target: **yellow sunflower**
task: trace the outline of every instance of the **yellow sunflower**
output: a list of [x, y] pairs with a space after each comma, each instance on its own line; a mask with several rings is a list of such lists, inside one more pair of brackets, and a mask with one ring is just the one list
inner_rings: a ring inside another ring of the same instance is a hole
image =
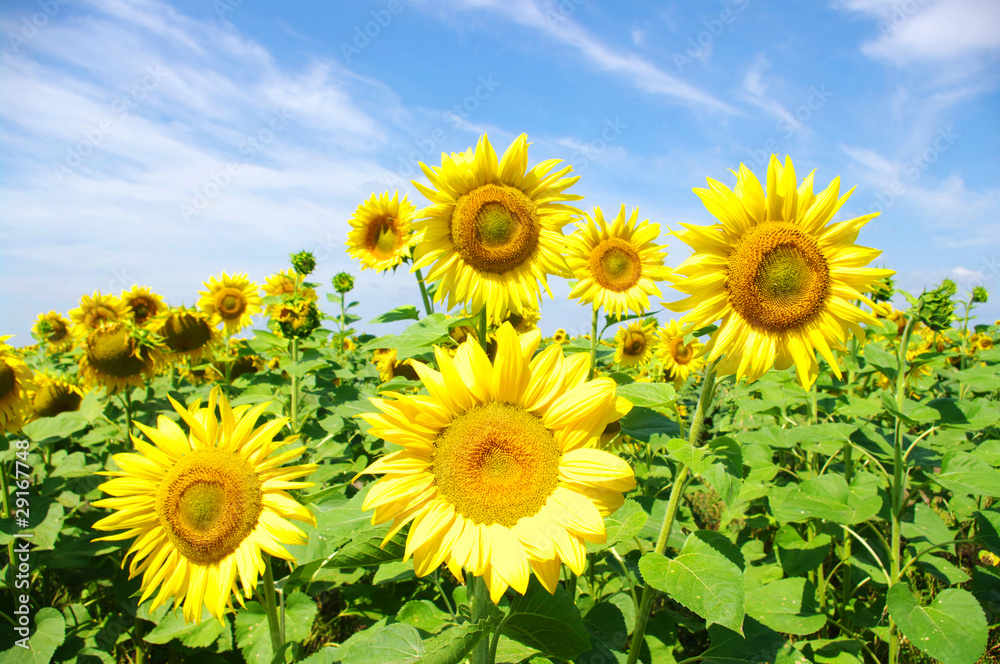
[[220, 336], [218, 329], [212, 325], [206, 315], [199, 311], [180, 307], [164, 312], [152, 326], [163, 342], [163, 348], [166, 352], [161, 354], [162, 359], [168, 362], [178, 362], [186, 359], [196, 363], [205, 358], [211, 358]]
[[15, 354], [15, 349], [9, 345], [5, 343], [12, 335], [0, 336], [0, 433], [11, 431], [19, 431], [23, 424], [26, 411], [30, 403], [28, 394], [35, 386], [32, 371], [22, 359]]
[[101, 473], [113, 478], [98, 487], [113, 497], [94, 502], [95, 506], [116, 510], [93, 526], [104, 531], [125, 530], [98, 540], [135, 539], [127, 554], [134, 554], [129, 567], [130, 578], [142, 574], [140, 603], [155, 594], [152, 611], [173, 596], [175, 608], [182, 603], [184, 622], [200, 622], [203, 606], [220, 621], [234, 594], [240, 604], [250, 596], [266, 566], [260, 552], [295, 561], [282, 544], [305, 544], [305, 535], [289, 519], [315, 524], [314, 515], [287, 492], [313, 485], [309, 482], [295, 481], [312, 473], [317, 465], [280, 466], [300, 456], [305, 446], [275, 454], [279, 448], [296, 440], [296, 436], [277, 441], [273, 438], [287, 423], [289, 418], [279, 418], [255, 428], [257, 421], [270, 404], [231, 406], [218, 388], [212, 389], [206, 409], [196, 401], [187, 408], [170, 398], [172, 404], [191, 431], [188, 435], [170, 418], [160, 415], [156, 429], [135, 422], [150, 442], [132, 436], [137, 452], [113, 455], [119, 470]]
[[84, 394], [80, 386], [66, 379], [38, 373], [35, 377], [35, 388], [29, 394], [33, 415], [36, 418], [52, 417], [61, 413], [79, 410]]
[[679, 385], [684, 383], [692, 373], [696, 374], [704, 368], [703, 345], [695, 338], [689, 343], [685, 343], [683, 329], [678, 321], [672, 320], [668, 325], [660, 329], [656, 353], [663, 363], [665, 374], [672, 381]]
[[603, 307], [606, 313], [622, 318], [628, 309], [641, 316], [649, 307], [648, 295], [662, 296], [654, 282], [666, 279], [671, 269], [662, 264], [666, 254], [654, 243], [660, 233], [660, 226], [646, 220], [639, 224], [637, 208], [633, 208], [631, 215], [627, 215], [623, 204], [617, 216], [609, 226], [600, 207], [594, 207], [594, 218], [586, 215], [586, 223], [581, 223], [569, 239], [567, 261], [577, 282], [568, 297], [584, 304], [593, 303], [594, 308]]
[[89, 386], [105, 386], [110, 393], [130, 386], [137, 387], [141, 386], [154, 374], [154, 366], [151, 349], [142, 344], [123, 322], [112, 322], [92, 331], [83, 342], [83, 351], [79, 360], [79, 372], [85, 384]]
[[413, 183], [431, 202], [413, 228], [424, 235], [415, 249], [413, 269], [432, 266], [426, 277], [428, 283], [440, 282], [435, 298], [443, 302], [447, 296], [450, 307], [462, 305], [474, 313], [486, 308], [490, 323], [498, 324], [511, 312], [538, 308], [540, 304], [539, 281], [551, 297], [546, 274], [570, 276], [561, 251], [563, 239], [561, 230], [579, 210], [564, 203], [582, 198], [563, 192], [577, 181], [579, 177], [565, 177], [572, 168], [568, 166], [552, 172], [560, 160], [548, 160], [527, 171], [528, 141], [523, 133], [510, 146], [499, 161], [486, 135], [482, 136], [475, 150], [443, 156], [441, 168], [421, 165], [432, 186]]
[[439, 372], [421, 363], [413, 363], [429, 394], [370, 399], [379, 412], [360, 415], [372, 426], [368, 432], [404, 448], [377, 460], [363, 472], [383, 476], [367, 495], [362, 509], [374, 509], [373, 523], [393, 521], [387, 539], [411, 521], [404, 558], [413, 556], [416, 575], [425, 576], [444, 563], [461, 582], [464, 570], [483, 578], [495, 603], [509, 586], [524, 594], [532, 569], [545, 588], [554, 593], [563, 561], [577, 574], [583, 574], [586, 559], [585, 542], [605, 542], [604, 518], [624, 503], [622, 493], [636, 487], [632, 470], [621, 458], [594, 448], [609, 422], [619, 419], [631, 404], [616, 398], [614, 381], [606, 378], [587, 382], [589, 356], [583, 353], [564, 360], [560, 346], [551, 346], [532, 359], [542, 335], [537, 331], [519, 337], [509, 323], [499, 328], [497, 359], [491, 363], [478, 344], [470, 340], [460, 346], [453, 360], [442, 348], [434, 349]]
[[511, 312], [503, 322], [509, 322], [515, 329], [518, 334], [523, 334], [536, 329], [541, 317], [540, 312], [536, 309], [528, 309], [521, 313]]
[[60, 352], [70, 350], [73, 344], [73, 338], [70, 327], [71, 323], [59, 313], [53, 310], [45, 314], [39, 314], [35, 324], [32, 329], [33, 334], [44, 342], [50, 352]]
[[261, 298], [256, 284], [250, 281], [246, 274], [227, 276], [224, 271], [220, 277], [211, 277], [209, 281], [204, 283], [208, 290], [199, 292], [201, 296], [197, 305], [210, 317], [213, 324], [223, 323], [228, 334], [233, 334], [250, 325], [252, 316], [261, 312]]
[[864, 267], [882, 252], [854, 244], [861, 228], [878, 213], [827, 225], [852, 192], [839, 196], [839, 177], [818, 195], [814, 195], [812, 173], [799, 186], [790, 157], [783, 167], [773, 155], [768, 170], [766, 195], [757, 178], [741, 163], [735, 192], [709, 177], [709, 188], [693, 190], [720, 223], [707, 227], [683, 224], [685, 230], [674, 235], [694, 248], [694, 253], [674, 271], [675, 288], [691, 297], [665, 306], [676, 312], [688, 311], [681, 322], [684, 326], [703, 327], [722, 319], [707, 347], [709, 362], [721, 358], [716, 370], [755, 381], [773, 365], [781, 370], [795, 364], [800, 384], [810, 387], [819, 372], [814, 350], [818, 350], [839, 378], [841, 374], [831, 349], [841, 347], [849, 328], [862, 341], [865, 334], [857, 323], [878, 324], [875, 318], [851, 303], [858, 299], [874, 309], [876, 305], [867, 296], [876, 280], [894, 274], [891, 270]]
[[397, 349], [376, 349], [373, 353], [373, 362], [378, 369], [381, 383], [384, 383], [396, 376], [401, 376], [410, 380], [419, 380], [419, 376], [413, 366], [415, 362], [411, 359], [406, 359], [402, 361], [397, 360]]
[[120, 298], [123, 304], [131, 309], [133, 319], [136, 324], [141, 325], [152, 320], [158, 315], [166, 311], [167, 306], [161, 296], [153, 292], [147, 287], [140, 287], [136, 285], [129, 291], [124, 291]]
[[555, 329], [552, 339], [555, 344], [564, 344], [569, 342], [569, 336], [566, 330], [562, 328]]
[[79, 307], [70, 310], [69, 314], [73, 322], [72, 331], [75, 336], [81, 339], [87, 337], [89, 333], [107, 323], [111, 323], [128, 317], [130, 310], [119, 298], [113, 295], [101, 295], [100, 291], [95, 291], [94, 296], [82, 295]]
[[987, 334], [981, 334], [976, 340], [975, 344], [975, 348], [981, 351], [990, 350], [994, 345], [993, 341]]
[[619, 327], [615, 339], [615, 362], [623, 367], [634, 367], [646, 363], [651, 356], [655, 335], [656, 322], [652, 321], [645, 324], [641, 322], [634, 322], [626, 326]]
[[360, 262], [362, 269], [370, 268], [377, 271], [385, 271], [395, 267], [410, 256], [411, 248], [419, 238], [414, 234], [412, 223], [417, 215], [417, 208], [404, 197], [400, 202], [397, 191], [392, 198], [386, 192], [380, 195], [372, 194], [369, 200], [358, 206], [353, 216], [349, 221], [351, 227], [346, 244], [348, 248], [347, 253]]
[[[297, 281], [300, 277], [290, 268], [269, 276], [262, 288], [266, 296], [289, 296], [294, 294], [314, 302], [318, 299], [316, 292], [313, 288], [305, 287]], [[276, 309], [279, 305], [272, 304], [267, 307], [266, 312], [269, 316], [273, 316]]]

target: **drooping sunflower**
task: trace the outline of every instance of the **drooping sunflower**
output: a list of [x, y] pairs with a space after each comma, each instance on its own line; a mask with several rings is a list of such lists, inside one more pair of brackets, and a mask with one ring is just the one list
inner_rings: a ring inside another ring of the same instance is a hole
[[665, 374], [677, 385], [683, 384], [692, 373], [696, 374], [704, 368], [703, 345], [695, 338], [689, 343], [685, 343], [683, 329], [678, 321], [672, 320], [669, 324], [659, 330], [656, 351], [657, 356], [662, 361]]
[[73, 347], [73, 336], [71, 332], [71, 322], [53, 310], [45, 314], [39, 314], [32, 329], [33, 334], [44, 342], [50, 352], [63, 352]]
[[579, 179], [565, 176], [571, 171], [570, 165], [552, 172], [560, 160], [548, 160], [527, 171], [528, 142], [524, 134], [515, 139], [499, 161], [485, 133], [474, 150], [443, 156], [441, 168], [421, 165], [432, 186], [413, 183], [432, 203], [414, 224], [415, 231], [424, 234], [414, 250], [413, 270], [431, 266], [426, 278], [428, 283], [440, 282], [435, 298], [440, 301], [448, 300], [448, 308], [461, 305], [475, 313], [486, 307], [489, 321], [497, 325], [511, 312], [538, 308], [540, 304], [539, 281], [551, 298], [546, 274], [569, 276], [569, 271], [561, 254], [563, 239], [561, 229], [580, 211], [564, 202], [578, 200], [580, 196], [563, 193]]
[[116, 510], [93, 526], [104, 531], [125, 530], [98, 540], [135, 539], [127, 554], [134, 554], [129, 565], [130, 578], [142, 574], [140, 603], [154, 595], [153, 610], [173, 596], [175, 607], [182, 603], [185, 622], [200, 622], [203, 606], [220, 621], [234, 594], [242, 606], [244, 597], [250, 597], [266, 567], [260, 552], [295, 561], [282, 544], [304, 544], [306, 536], [289, 519], [315, 524], [315, 516], [287, 492], [313, 485], [299, 480], [313, 472], [317, 465], [280, 466], [300, 456], [305, 446], [277, 453], [277, 449], [296, 440], [296, 435], [282, 440], [273, 439], [289, 420], [283, 417], [255, 427], [268, 405], [231, 407], [219, 388], [212, 389], [206, 408], [195, 402], [186, 408], [171, 398], [171, 403], [191, 431], [188, 435], [169, 417], [161, 415], [155, 428], [135, 423], [150, 442], [133, 435], [136, 452], [113, 455], [119, 470], [101, 473], [113, 478], [98, 487], [113, 497], [94, 502], [95, 506]]
[[390, 200], [388, 192], [378, 195], [373, 193], [369, 199], [358, 206], [349, 222], [351, 227], [346, 244], [348, 254], [360, 262], [362, 269], [372, 269], [376, 271], [384, 271], [394, 268], [411, 255], [411, 248], [419, 238], [414, 232], [412, 223], [418, 214], [417, 208], [404, 197], [401, 201], [396, 191]]
[[541, 318], [540, 312], [536, 309], [528, 309], [521, 313], [511, 312], [504, 321], [510, 323], [518, 334], [524, 334], [537, 328], [537, 325]]
[[82, 295], [79, 307], [70, 310], [69, 314], [73, 322], [72, 331], [75, 336], [81, 339], [87, 337], [89, 333], [105, 324], [125, 319], [129, 316], [130, 310], [119, 298], [113, 295], [102, 295], [99, 291], [95, 291], [94, 296]]
[[633, 208], [631, 215], [626, 215], [626, 207], [622, 205], [617, 216], [609, 226], [600, 207], [594, 207], [594, 217], [586, 216], [586, 223], [581, 223], [569, 239], [567, 261], [577, 282], [568, 297], [584, 304], [592, 303], [594, 308], [603, 307], [606, 313], [621, 318], [629, 310], [641, 316], [649, 307], [649, 295], [662, 295], [654, 282], [666, 279], [671, 269], [662, 264], [666, 254], [654, 243], [660, 233], [660, 225], [646, 222], [638, 223], [638, 208]]
[[210, 358], [219, 340], [219, 331], [201, 311], [179, 307], [163, 313], [154, 324], [154, 329], [162, 340], [165, 353], [160, 356], [167, 362], [179, 362], [185, 360], [197, 363], [204, 358]]
[[250, 325], [252, 316], [261, 312], [261, 298], [256, 284], [250, 281], [246, 274], [235, 274], [230, 278], [224, 271], [220, 277], [213, 276], [204, 284], [209, 290], [198, 292], [202, 296], [198, 302], [198, 307], [211, 318], [213, 324], [223, 323], [228, 334], [233, 334]]
[[130, 291], [124, 291], [120, 298], [123, 304], [130, 308], [133, 320], [136, 324], [141, 325], [151, 321], [157, 316], [167, 310], [167, 306], [161, 296], [153, 292], [147, 287], [141, 287], [135, 284]]
[[768, 168], [766, 193], [755, 176], [741, 163], [735, 192], [709, 177], [709, 188], [693, 190], [720, 223], [707, 227], [683, 224], [685, 231], [674, 234], [695, 250], [674, 272], [675, 288], [691, 297], [665, 306], [676, 312], [688, 312], [681, 321], [685, 326], [703, 327], [722, 319], [707, 347], [708, 361], [719, 360], [717, 371], [754, 381], [772, 366], [783, 369], [795, 364], [799, 382], [809, 387], [819, 373], [814, 350], [818, 350], [839, 378], [841, 374], [831, 349], [841, 347], [848, 330], [864, 340], [860, 322], [875, 325], [877, 320], [851, 303], [858, 299], [874, 309], [876, 305], [867, 296], [876, 280], [894, 274], [891, 270], [865, 267], [882, 252], [854, 244], [860, 230], [876, 213], [832, 224], [828, 223], [852, 192], [839, 196], [839, 177], [818, 195], [814, 195], [812, 173], [799, 186], [790, 157], [783, 166], [773, 154]]
[[83, 399], [84, 393], [80, 386], [64, 378], [42, 373], [35, 376], [35, 387], [28, 395], [31, 402], [31, 408], [34, 418], [52, 417], [61, 413], [79, 410]]
[[495, 603], [509, 586], [524, 594], [532, 569], [545, 588], [554, 593], [563, 561], [578, 575], [585, 570], [585, 542], [603, 542], [606, 536], [602, 519], [623, 504], [623, 493], [635, 487], [633, 471], [621, 458], [594, 448], [609, 422], [619, 419], [630, 404], [616, 398], [614, 381], [606, 378], [588, 381], [589, 355], [582, 353], [565, 360], [560, 346], [551, 346], [532, 359], [542, 335], [536, 330], [519, 338], [509, 323], [499, 328], [497, 357], [493, 363], [472, 339], [462, 344], [452, 359], [440, 346], [434, 350], [439, 372], [419, 362], [413, 363], [429, 394], [370, 399], [379, 412], [360, 415], [372, 426], [368, 432], [404, 448], [372, 463], [364, 472], [383, 476], [367, 495], [362, 509], [374, 509], [373, 523], [393, 521], [387, 539], [411, 522], [404, 557], [413, 556], [416, 575], [424, 577], [444, 562], [461, 582], [464, 570], [483, 578]]
[[19, 431], [23, 425], [26, 412], [30, 404], [28, 394], [35, 386], [32, 371], [27, 365], [15, 352], [14, 348], [5, 343], [12, 335], [0, 336], [0, 434], [9, 431]]
[[414, 368], [414, 361], [411, 359], [397, 360], [397, 349], [382, 349], [374, 350], [372, 360], [379, 372], [380, 380], [383, 383], [387, 382], [396, 376], [401, 376], [410, 380], [419, 380], [419, 376]]
[[110, 393], [129, 386], [138, 387], [154, 374], [153, 351], [140, 340], [124, 322], [114, 322], [105, 324], [89, 333], [83, 343], [83, 351], [79, 360], [79, 369], [80, 375], [87, 386], [104, 386]]
[[646, 363], [650, 357], [655, 339], [655, 331], [656, 324], [653, 320], [644, 324], [639, 321], [618, 328], [615, 339], [615, 362], [623, 367], [633, 367]]

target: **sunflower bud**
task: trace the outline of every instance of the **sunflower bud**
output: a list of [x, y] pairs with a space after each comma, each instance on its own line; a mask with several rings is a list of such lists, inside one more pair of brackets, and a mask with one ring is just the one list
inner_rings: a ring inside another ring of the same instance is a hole
[[274, 317], [283, 336], [287, 338], [296, 338], [300, 339], [307, 338], [320, 324], [319, 312], [314, 302], [306, 298], [295, 298], [284, 303], [277, 308]]
[[341, 294], [345, 294], [353, 289], [354, 284], [354, 280], [352, 276], [344, 271], [334, 276], [332, 280], [332, 285], [337, 292]]
[[888, 302], [891, 298], [894, 292], [894, 280], [890, 277], [885, 277], [878, 280], [872, 284], [872, 299], [876, 302]]
[[935, 331], [939, 331], [949, 328], [954, 317], [954, 303], [950, 298], [957, 290], [953, 281], [946, 279], [936, 290], [924, 293], [921, 297], [919, 306], [920, 318], [929, 328]]
[[305, 276], [310, 274], [314, 271], [316, 264], [315, 257], [309, 252], [304, 250], [297, 253], [290, 254], [290, 259], [293, 267], [296, 273], [301, 276]]
[[986, 289], [982, 286], [974, 286], [972, 293], [972, 303], [986, 303], [988, 300], [988, 293]]

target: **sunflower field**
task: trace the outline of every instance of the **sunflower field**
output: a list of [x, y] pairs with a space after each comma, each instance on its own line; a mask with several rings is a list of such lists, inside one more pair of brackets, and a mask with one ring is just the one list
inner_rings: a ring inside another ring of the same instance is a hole
[[[761, 179], [740, 164], [732, 188], [714, 179], [695, 192], [715, 220], [666, 228], [627, 208], [580, 210], [570, 167], [555, 159], [531, 165], [523, 134], [499, 157], [485, 135], [468, 152], [446, 154], [415, 183], [426, 207], [389, 192], [370, 195], [350, 218], [345, 248], [361, 269], [412, 275], [413, 302], [363, 322], [352, 311], [353, 277], [342, 272], [327, 286], [310, 281], [316, 259], [304, 250], [261, 286], [245, 274], [219, 274], [206, 280], [194, 307], [172, 307], [150, 287], [82, 296], [77, 309], [38, 315], [33, 346], [14, 347], [0, 336], [0, 418], [3, 512], [0, 522], [0, 662], [21, 663], [358, 664], [460, 663], [969, 664], [1000, 661], [1000, 326], [975, 319], [986, 289], [961, 292], [949, 280], [919, 294], [898, 291], [878, 249], [857, 245], [859, 233], [876, 215], [834, 220], [847, 198], [838, 179], [822, 188], [774, 155]], [[541, 334], [543, 292], [558, 278], [568, 279], [589, 335]], [[668, 250], [685, 258], [676, 268], [665, 265]]]

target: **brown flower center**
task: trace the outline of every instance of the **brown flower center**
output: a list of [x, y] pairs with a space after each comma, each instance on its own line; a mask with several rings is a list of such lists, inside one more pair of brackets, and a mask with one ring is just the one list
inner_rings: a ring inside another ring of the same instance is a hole
[[535, 203], [519, 189], [507, 185], [485, 184], [458, 198], [451, 220], [451, 239], [457, 251], [465, 262], [481, 272], [503, 273], [516, 268], [531, 257], [538, 245], [540, 229]]
[[627, 242], [619, 238], [608, 238], [600, 242], [591, 252], [589, 266], [594, 279], [600, 287], [610, 291], [619, 292], [627, 291], [638, 283], [642, 273], [642, 266], [640, 257], [633, 247]]

